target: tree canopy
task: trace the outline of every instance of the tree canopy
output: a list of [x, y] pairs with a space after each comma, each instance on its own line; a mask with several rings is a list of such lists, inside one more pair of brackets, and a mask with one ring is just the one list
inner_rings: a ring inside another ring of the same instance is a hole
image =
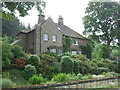
[[40, 2], [16, 2], [15, 0], [11, 0], [11, 2], [4, 2], [3, 0], [2, 5], [3, 9], [1, 14], [0, 12], [0, 17], [2, 13], [2, 18], [12, 18], [14, 15], [15, 17], [16, 11], [19, 12], [19, 16], [24, 16], [28, 15], [28, 11], [32, 9], [33, 7], [37, 7], [36, 8], [39, 12], [39, 14], [42, 14], [44, 9], [46, 5], [46, 3], [44, 1], [40, 0], [38, 1]]
[[116, 2], [104, 2], [100, 1], [102, 2], [89, 2], [89, 3], [86, 9], [86, 16], [83, 17], [83, 22], [85, 29], [83, 33], [86, 35], [91, 36], [93, 40], [97, 40], [97, 41], [101, 42], [101, 41], [107, 44], [108, 48], [109, 47], [111, 43], [115, 43], [119, 38], [119, 24], [118, 26], [119, 20], [117, 19], [120, 19], [120, 5]]

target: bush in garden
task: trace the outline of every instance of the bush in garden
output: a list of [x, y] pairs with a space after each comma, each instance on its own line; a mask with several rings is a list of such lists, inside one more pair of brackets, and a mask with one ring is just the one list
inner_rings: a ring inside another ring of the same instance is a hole
[[36, 70], [34, 66], [30, 65], [26, 65], [24, 71], [24, 75], [25, 79], [29, 79], [31, 77], [36, 74]]
[[104, 72], [108, 72], [110, 70], [108, 68], [102, 67], [98, 67], [96, 72], [98, 73], [96, 74], [100, 74]]
[[21, 46], [15, 45], [14, 47], [13, 45], [11, 52], [13, 53], [14, 59], [17, 59], [22, 57], [25, 58], [26, 56], [24, 51], [23, 51]]
[[6, 79], [2, 78], [2, 88], [7, 88], [15, 86], [14, 85], [12, 81], [10, 79]]
[[13, 58], [13, 53], [11, 51], [11, 45], [5, 42], [0, 42], [0, 44], [2, 47], [2, 67], [4, 68], [5, 67], [9, 67], [7, 66], [11, 65], [11, 61]]
[[22, 58], [18, 59], [17, 60], [16, 58], [15, 63], [18, 68], [24, 68], [26, 64], [26, 61]]
[[57, 54], [53, 52], [52, 52], [47, 51], [42, 54], [46, 54], [52, 56], [57, 57]]
[[41, 84], [41, 83], [45, 82], [45, 80], [42, 76], [38, 75], [33, 75], [35, 76], [30, 77], [28, 81], [30, 83], [33, 85]]
[[80, 79], [75, 75], [77, 74], [73, 73], [71, 73], [73, 74], [68, 74], [69, 77], [69, 81], [76, 81]]
[[89, 78], [87, 79], [92, 79], [93, 78], [91, 74], [90, 73], [85, 75], [85, 76]]
[[37, 69], [37, 73], [41, 73], [43, 77], [48, 78], [46, 79], [51, 79], [53, 77], [54, 73], [54, 67], [50, 65], [49, 64], [46, 60], [41, 60], [41, 62], [39, 64], [38, 68], [35, 69]]
[[53, 76], [52, 81], [59, 82], [65, 82], [69, 80], [69, 76], [67, 74], [63, 73], [59, 73], [59, 74]]
[[76, 74], [80, 73], [79, 72], [79, 63], [77, 61], [73, 61], [73, 72]]
[[78, 80], [82, 79], [83, 75], [80, 73], [78, 75], [77, 73], [77, 77], [80, 79]]
[[73, 64], [72, 59], [68, 56], [63, 56], [61, 60], [61, 69], [63, 73], [72, 73], [73, 69]]
[[36, 55], [30, 55], [28, 58], [27, 63], [32, 65], [36, 67], [38, 66], [40, 62], [40, 58]]
[[2, 78], [8, 78], [9, 80], [10, 76], [10, 73], [6, 71], [7, 72], [2, 72]]
[[79, 54], [81, 55], [76, 55], [76, 59], [77, 58], [80, 60], [84, 61], [88, 61], [88, 60], [85, 55]]
[[57, 58], [53, 56], [51, 56], [47, 54], [40, 54], [39, 56], [41, 60], [46, 60], [49, 64], [53, 64], [53, 62], [57, 61]]

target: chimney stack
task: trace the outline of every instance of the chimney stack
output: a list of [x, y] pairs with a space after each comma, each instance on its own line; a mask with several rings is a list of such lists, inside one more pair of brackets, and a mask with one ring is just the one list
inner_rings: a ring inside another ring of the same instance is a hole
[[61, 26], [63, 26], [64, 25], [62, 16], [60, 14], [58, 20], [58, 25]]
[[41, 22], [45, 21], [45, 15], [40, 15], [42, 14], [38, 15], [39, 16], [38, 19], [38, 24], [43, 23]]

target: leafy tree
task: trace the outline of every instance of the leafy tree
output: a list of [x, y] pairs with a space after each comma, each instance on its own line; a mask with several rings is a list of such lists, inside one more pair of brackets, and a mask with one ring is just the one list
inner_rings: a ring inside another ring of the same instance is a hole
[[14, 16], [15, 16], [16, 11], [20, 12], [19, 13], [19, 16], [24, 16], [28, 15], [28, 11], [31, 10], [35, 5], [36, 8], [39, 12], [41, 15], [43, 12], [44, 7], [45, 9], [46, 3], [45, 2], [41, 0], [38, 2], [16, 2], [12, 0], [9, 0], [12, 2], [5, 2], [3, 1], [2, 3], [2, 7], [7, 9], [3, 9], [3, 10], [0, 14], [1, 17], [1, 13], [3, 18], [7, 18], [8, 19], [9, 18], [10, 19]]
[[80, 48], [82, 51], [82, 53], [86, 55], [86, 57], [91, 59], [92, 54], [92, 50], [91, 46], [87, 44], [87, 46], [81, 45]]
[[2, 36], [8, 35], [7, 36], [15, 37], [15, 36], [20, 30], [20, 26], [19, 25], [20, 23], [18, 18], [16, 17], [14, 17], [14, 18], [10, 20], [11, 19], [2, 19]]
[[117, 40], [119, 36], [117, 35], [119, 35], [118, 32], [119, 28], [118, 30], [118, 19], [120, 18], [119, 13], [120, 15], [120, 5], [116, 2], [89, 2], [88, 7], [86, 9], [86, 16], [84, 16], [83, 21], [85, 29], [85, 31], [83, 32], [86, 36], [86, 34], [91, 35], [92, 35], [92, 39], [96, 40], [101, 41], [107, 44], [108, 50], [110, 50], [110, 45], [111, 43], [116, 41], [116, 38]]
[[22, 30], [26, 29], [24, 22], [20, 22], [20, 26], [19, 24], [20, 28], [20, 30]]
[[70, 52], [70, 46], [72, 45], [72, 41], [70, 37], [63, 37], [63, 48], [64, 52]]

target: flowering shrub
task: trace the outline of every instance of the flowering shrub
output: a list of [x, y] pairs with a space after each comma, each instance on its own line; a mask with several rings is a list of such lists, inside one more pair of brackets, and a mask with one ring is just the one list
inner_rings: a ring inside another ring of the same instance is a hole
[[18, 68], [24, 68], [26, 64], [26, 61], [22, 58], [18, 59], [17, 60], [16, 58], [15, 63]]

